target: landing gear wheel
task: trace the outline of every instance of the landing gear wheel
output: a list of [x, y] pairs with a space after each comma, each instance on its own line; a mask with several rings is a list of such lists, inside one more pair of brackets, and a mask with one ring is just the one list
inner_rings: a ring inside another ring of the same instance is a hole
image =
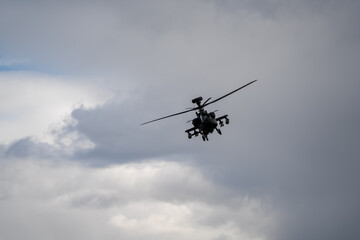
[[229, 124], [229, 119], [226, 119], [225, 122], [227, 124]]
[[206, 139], [204, 135], [202, 137], [203, 141], [206, 141]]

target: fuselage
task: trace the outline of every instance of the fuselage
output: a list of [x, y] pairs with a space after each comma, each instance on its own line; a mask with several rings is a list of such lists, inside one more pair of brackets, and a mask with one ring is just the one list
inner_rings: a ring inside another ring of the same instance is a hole
[[216, 127], [217, 127], [218, 123], [215, 117], [215, 113], [214, 112], [208, 113], [204, 110], [196, 114], [197, 116], [198, 117], [194, 119], [193, 118], [192, 123], [195, 128], [198, 128], [201, 133], [207, 135], [208, 133], [212, 133]]

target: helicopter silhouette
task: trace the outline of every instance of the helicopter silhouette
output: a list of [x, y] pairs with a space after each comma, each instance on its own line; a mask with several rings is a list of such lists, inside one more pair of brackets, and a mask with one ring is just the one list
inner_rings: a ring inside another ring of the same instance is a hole
[[187, 110], [162, 117], [140, 124], [143, 125], [175, 116], [189, 112], [195, 111], [197, 117], [187, 122], [192, 122], [193, 127], [184, 131], [188, 134], [188, 138], [191, 139], [193, 135], [195, 137], [201, 134], [203, 141], [208, 141], [208, 134], [213, 133], [215, 129], [220, 136], [222, 133], [218, 125], [223, 128], [225, 120], [225, 124], [229, 124], [229, 120], [228, 115], [224, 115], [219, 117], [216, 117], [215, 111], [209, 113], [203, 108], [218, 101], [240, 90], [257, 81], [258, 80], [254, 80], [214, 100], [210, 101], [211, 97], [207, 99], [204, 103], [200, 102], [204, 99], [200, 96], [192, 100], [192, 103], [197, 105], [197, 107], [191, 108]]

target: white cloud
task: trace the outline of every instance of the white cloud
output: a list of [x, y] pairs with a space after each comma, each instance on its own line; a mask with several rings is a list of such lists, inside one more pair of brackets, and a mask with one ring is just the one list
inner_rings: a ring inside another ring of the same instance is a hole
[[104, 102], [113, 96], [111, 91], [94, 83], [88, 82], [84, 82], [80, 79], [65, 77], [60, 77], [41, 74], [30, 72], [1, 72], [0, 77], [0, 143], [6, 143], [21, 138], [29, 136], [33, 136], [43, 140], [49, 140], [48, 130], [52, 127], [56, 127], [76, 106], [83, 105], [86, 107], [93, 107]]
[[[142, 236], [168, 234], [176, 237], [173, 239], [213, 239], [222, 234], [228, 237], [228, 239], [270, 239], [267, 235], [267, 226], [263, 226], [264, 221], [268, 226], [271, 218], [265, 214], [265, 209], [259, 207], [259, 200], [255, 199], [246, 199], [246, 197], [241, 199], [246, 201], [239, 201], [237, 206], [229, 206], [209, 204], [205, 201], [180, 203], [166, 202], [138, 202], [129, 204], [121, 209], [121, 213], [111, 218], [110, 223], [126, 232], [130, 234], [142, 229]], [[216, 225], [208, 219], [217, 221]]]
[[[52, 234], [56, 235], [56, 239], [65, 238], [92, 239], [91, 234], [97, 235], [102, 232], [107, 239], [116, 239], [115, 234], [128, 237], [125, 239], [168, 239], [171, 235], [172, 239], [217, 239], [221, 236], [226, 239], [270, 239], [270, 234], [274, 227], [273, 222], [277, 221], [276, 216], [261, 199], [236, 195], [206, 179], [196, 168], [178, 163], [155, 161], [143, 163], [121, 165], [100, 169], [88, 168], [73, 164], [56, 164], [45, 161], [11, 161], [2, 160], [0, 174], [0, 190], [2, 194], [0, 202], [1, 215], [0, 220], [0, 237], [10, 239], [15, 236], [30, 239], [43, 239]], [[58, 227], [67, 229], [67, 233], [56, 233]], [[79, 226], [91, 230], [82, 232], [78, 230]], [[29, 221], [33, 224], [31, 230], [26, 226]], [[194, 196], [195, 191], [201, 191], [201, 194]], [[45, 234], [44, 229], [53, 229]], [[188, 183], [184, 183], [185, 178]], [[168, 177], [172, 175], [173, 179]]]

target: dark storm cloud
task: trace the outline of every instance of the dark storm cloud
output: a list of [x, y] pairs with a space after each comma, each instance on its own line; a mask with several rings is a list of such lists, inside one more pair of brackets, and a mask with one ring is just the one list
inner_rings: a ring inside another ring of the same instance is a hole
[[[180, 153], [184, 153], [184, 148], [186, 149], [186, 142], [183, 137], [186, 136], [179, 127], [185, 124], [172, 124], [171, 121], [164, 125], [159, 125], [148, 128], [139, 124], [144, 121], [144, 116], [151, 116], [151, 112], [146, 105], [146, 101], [131, 101], [127, 100], [122, 103], [108, 103], [100, 107], [93, 109], [88, 109], [80, 108], [73, 111], [72, 116], [77, 122], [75, 125], [64, 128], [63, 131], [67, 134], [74, 132], [80, 133], [95, 144], [94, 148], [83, 151], [79, 151], [75, 153], [74, 159], [82, 159], [86, 161], [92, 160], [101, 164], [118, 163], [157, 157], [175, 155]], [[159, 132], [164, 133], [159, 135]]]
[[[116, 11], [111, 11], [110, 5], [97, 8], [98, 4], [89, 6], [77, 17], [78, 11], [69, 14], [68, 26], [61, 25], [62, 13], [51, 18], [53, 39], [43, 48], [44, 38], [35, 34], [31, 38], [43, 52], [39, 61], [48, 60], [49, 49], [58, 49], [51, 58], [52, 64], [59, 63], [65, 69], [70, 68], [91, 69], [98, 73], [111, 74], [117, 87], [132, 81], [139, 83], [137, 90], [143, 92], [122, 102], [111, 102], [93, 109], [79, 108], [72, 111], [72, 116], [78, 123], [64, 127], [64, 134], [79, 133], [94, 143], [94, 148], [76, 151], [72, 159], [103, 166], [110, 164], [156, 158], [183, 160], [185, 155], [208, 177], [240, 194], [247, 194], [269, 200], [284, 220], [278, 230], [276, 239], [320, 239], [359, 238], [360, 234], [357, 226], [360, 214], [358, 204], [360, 193], [357, 186], [359, 182], [360, 112], [358, 106], [360, 100], [359, 63], [360, 50], [359, 27], [359, 1], [225, 1], [175, 3], [170, 1], [164, 4], [145, 4], [124, 3], [114, 4]], [[215, 134], [210, 136], [210, 142], [204, 143], [199, 139], [188, 140], [183, 131], [190, 125], [185, 123], [192, 118], [191, 114], [149, 126], [138, 126], [142, 122], [185, 109], [193, 96], [217, 97], [255, 78], [260, 78], [256, 84], [212, 107], [230, 115], [231, 124], [224, 129], [221, 137]], [[31, 139], [21, 139], [5, 150], [7, 155], [19, 157], [41, 155], [45, 146], [39, 148]], [[66, 62], [68, 51], [75, 42], [77, 53], [73, 61]], [[80, 19], [96, 19], [85, 29]], [[90, 195], [79, 199], [79, 204], [93, 199]], [[37, 25], [35, 29], [46, 30], [46, 25]], [[24, 50], [31, 51], [30, 47], [24, 46]], [[51, 13], [58, 8], [50, 8]], [[43, 19], [42, 15], [35, 22]]]
[[[309, 9], [316, 9], [310, 13], [305, 11], [292, 17], [285, 23], [281, 22], [287, 18], [277, 18], [271, 27], [274, 33], [265, 29], [258, 29], [260, 36], [270, 38], [271, 42], [259, 42], [257, 46], [263, 51], [272, 47], [274, 52], [255, 53], [270, 61], [262, 61], [256, 66], [261, 77], [257, 85], [245, 90], [241, 96], [234, 96], [220, 104], [219, 108], [229, 112], [232, 121], [229, 127], [224, 129], [224, 137], [211, 136], [211, 141], [204, 147], [201, 141], [192, 140], [191, 147], [182, 141], [183, 136], [174, 130], [183, 127], [181, 119], [137, 130], [137, 123], [142, 121], [142, 115], [151, 116], [143, 109], [131, 118], [125, 112], [132, 112], [120, 105], [116, 112], [117, 107], [109, 105], [95, 110], [85, 110], [79, 109], [73, 112], [73, 117], [79, 122], [75, 129], [90, 137], [97, 147], [89, 152], [89, 156], [97, 153], [99, 158], [108, 154], [120, 157], [127, 157], [145, 153], [143, 156], [192, 153], [198, 165], [223, 184], [239, 191], [271, 199], [283, 215], [284, 221], [278, 233], [278, 239], [298, 239], [302, 238], [337, 239], [346, 236], [350, 238], [358, 238], [360, 234], [356, 226], [360, 216], [358, 202], [360, 195], [356, 184], [360, 181], [358, 172], [360, 155], [358, 148], [360, 144], [360, 134], [358, 125], [360, 114], [358, 109], [359, 95], [359, 71], [356, 66], [359, 61], [359, 33], [357, 25], [359, 5], [355, 2], [346, 1], [342, 4], [338, 4], [321, 2], [321, 6], [305, 5]], [[108, 127], [102, 125], [99, 118], [110, 119], [118, 119], [119, 128], [109, 125], [106, 135], [96, 135], [96, 129]], [[161, 102], [159, 97], [154, 96], [149, 98], [151, 108], [156, 103]], [[272, 71], [266, 64], [275, 67]], [[281, 34], [277, 39], [273, 34]], [[154, 106], [154, 112], [160, 111]], [[211, 95], [218, 93], [211, 90]]]

